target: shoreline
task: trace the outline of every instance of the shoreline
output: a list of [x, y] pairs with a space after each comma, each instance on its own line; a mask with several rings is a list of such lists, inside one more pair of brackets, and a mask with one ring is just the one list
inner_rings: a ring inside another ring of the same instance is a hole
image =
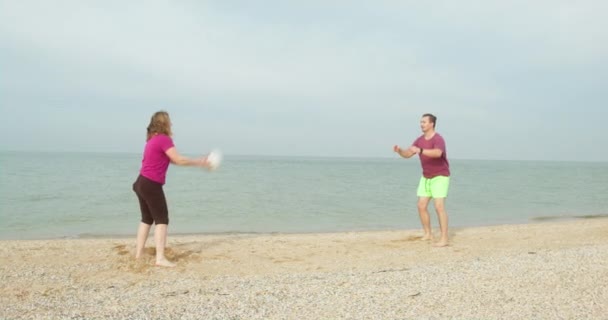
[[[247, 235], [252, 236], [277, 235], [303, 235], [326, 234], [361, 233], [378, 232], [415, 232], [422, 229], [420, 227], [413, 228], [371, 229], [348, 230], [326, 231], [294, 232], [284, 232], [280, 231], [266, 232], [231, 231], [209, 232], [196, 232], [176, 233], [169, 231], [169, 238], [176, 237], [217, 236]], [[449, 226], [450, 230], [458, 230], [475, 228], [531, 225], [549, 223], [557, 223], [584, 220], [608, 219], [608, 213], [603, 213], [599, 214], [570, 215], [558, 216], [542, 216], [534, 217], [525, 222], [516, 222], [496, 223], [480, 224], [461, 226]], [[0, 242], [5, 241], [34, 241], [57, 240], [99, 239], [130, 239], [135, 237], [135, 231], [131, 234], [90, 234], [88, 233], [71, 236], [63, 236], [32, 238], [0, 238]], [[435, 221], [433, 232], [438, 231], [439, 227]], [[153, 226], [150, 234], [153, 235], [154, 226]]]
[[169, 238], [166, 256], [177, 264], [176, 268], [153, 267], [155, 249], [150, 238], [144, 259], [138, 261], [133, 258], [134, 238], [30, 240], [0, 240], [0, 302], [5, 308], [0, 311], [0, 318], [70, 318], [241, 319], [308, 319], [331, 318], [378, 319], [395, 318], [577, 318], [600, 319], [608, 313], [608, 291], [603, 284], [608, 277], [608, 218], [479, 227], [455, 228], [450, 231], [450, 247], [436, 248], [426, 241], [420, 241], [420, 230], [346, 232], [342, 233], [194, 235], [174, 236]]

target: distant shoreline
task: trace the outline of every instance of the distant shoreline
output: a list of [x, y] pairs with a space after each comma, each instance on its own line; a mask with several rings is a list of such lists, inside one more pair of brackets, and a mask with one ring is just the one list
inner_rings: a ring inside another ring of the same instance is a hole
[[[265, 236], [288, 235], [313, 235], [317, 234], [321, 235], [363, 233], [388, 232], [399, 232], [414, 233], [421, 230], [418, 228], [407, 228], [401, 229], [394, 228], [390, 229], [375, 229], [332, 231], [289, 232], [283, 232], [279, 231], [271, 232], [258, 232], [236, 231], [214, 232], [208, 232], [192, 233], [193, 232], [180, 233], [170, 232], [170, 237], [182, 238], [186, 237], [229, 236]], [[595, 215], [552, 216], [543, 216], [534, 218], [525, 223], [484, 224], [464, 226], [451, 227], [451, 229], [456, 230], [495, 227], [522, 226], [537, 224], [565, 223], [580, 220], [608, 219], [608, 214], [597, 214]], [[0, 238], [0, 241], [32, 241], [55, 240], [76, 240], [81, 239], [85, 240], [100, 239], [130, 239], [134, 237], [134, 234], [119, 234], [111, 235], [98, 234], [81, 234], [74, 236], [42, 237], [38, 238], [25, 238], [21, 239], [15, 238]], [[436, 225], [435, 231], [438, 231]]]

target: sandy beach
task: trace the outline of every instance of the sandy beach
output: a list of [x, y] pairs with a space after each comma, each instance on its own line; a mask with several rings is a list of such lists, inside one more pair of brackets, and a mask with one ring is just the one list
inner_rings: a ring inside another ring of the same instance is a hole
[[445, 248], [435, 248], [420, 239], [418, 230], [321, 234], [249, 234], [170, 236], [168, 257], [178, 264], [174, 269], [153, 266], [153, 240], [149, 241], [146, 258], [139, 262], [133, 259], [134, 242], [133, 238], [0, 241], [0, 319], [410, 319], [531, 319], [607, 319], [608, 312], [608, 218], [597, 218], [527, 224], [451, 229], [451, 245]]

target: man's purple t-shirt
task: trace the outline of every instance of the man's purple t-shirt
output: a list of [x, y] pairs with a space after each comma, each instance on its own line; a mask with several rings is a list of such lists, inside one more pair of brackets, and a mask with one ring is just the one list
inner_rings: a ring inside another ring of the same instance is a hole
[[170, 162], [169, 158], [165, 152], [169, 149], [174, 146], [172, 139], [168, 136], [163, 134], [157, 134], [147, 141], [144, 152], [140, 174], [145, 177], [161, 184], [165, 184], [166, 173]]
[[442, 150], [442, 156], [438, 158], [433, 158], [423, 155], [425, 154], [419, 155], [423, 171], [423, 176], [428, 179], [438, 176], [450, 176], [449, 163], [447, 159], [447, 153], [444, 139], [436, 132], [431, 139], [427, 140], [425, 139], [424, 135], [421, 136], [414, 141], [413, 145], [426, 150], [429, 149], [438, 149]]

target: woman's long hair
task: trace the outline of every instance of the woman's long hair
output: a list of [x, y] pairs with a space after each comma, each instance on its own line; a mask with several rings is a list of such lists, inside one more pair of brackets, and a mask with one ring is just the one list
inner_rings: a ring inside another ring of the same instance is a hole
[[165, 111], [157, 111], [151, 118], [150, 123], [147, 128], [147, 137], [146, 141], [150, 140], [155, 134], [164, 134], [168, 136], [172, 136], [171, 126], [171, 122], [169, 116], [169, 114]]

